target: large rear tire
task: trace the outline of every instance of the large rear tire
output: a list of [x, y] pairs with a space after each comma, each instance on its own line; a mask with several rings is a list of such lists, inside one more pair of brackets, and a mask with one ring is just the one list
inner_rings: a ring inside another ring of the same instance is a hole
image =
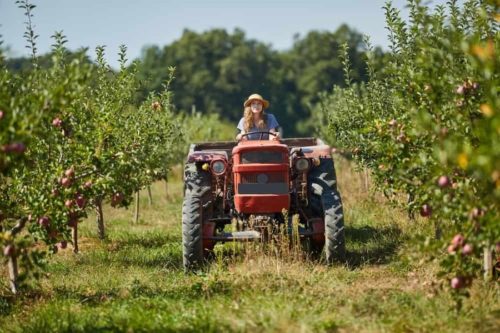
[[209, 173], [202, 170], [200, 167], [194, 164], [187, 164], [185, 168], [185, 191], [182, 212], [182, 232], [183, 254], [183, 266], [186, 271], [192, 271], [200, 268], [204, 261], [203, 234], [203, 213], [207, 210], [203, 208], [209, 205], [210, 198], [211, 182], [211, 178]]
[[340, 195], [336, 185], [336, 178], [333, 160], [330, 158], [320, 159], [320, 165], [312, 169], [309, 174], [309, 182], [310, 186], [309, 190], [310, 196], [309, 201], [310, 207], [313, 213], [324, 218], [325, 230], [325, 238], [324, 249], [327, 263], [331, 264], [336, 261], [345, 261], [345, 244], [343, 207]]

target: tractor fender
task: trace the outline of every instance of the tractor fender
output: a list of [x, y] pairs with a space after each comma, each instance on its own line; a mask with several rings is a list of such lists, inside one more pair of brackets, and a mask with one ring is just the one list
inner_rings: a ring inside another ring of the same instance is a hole
[[228, 157], [226, 152], [224, 151], [194, 151], [196, 152], [191, 152], [188, 156], [187, 163], [206, 162], [211, 162], [212, 160], [219, 159], [223, 160], [226, 162], [228, 161]]
[[305, 157], [312, 158], [331, 158], [331, 147], [328, 145], [314, 145], [316, 146], [312, 146], [302, 147], [301, 150], [304, 154]]

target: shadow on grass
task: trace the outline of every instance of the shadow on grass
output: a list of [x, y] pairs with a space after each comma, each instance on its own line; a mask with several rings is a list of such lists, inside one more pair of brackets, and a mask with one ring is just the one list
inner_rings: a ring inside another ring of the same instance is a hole
[[111, 240], [115, 245], [118, 250], [124, 247], [137, 246], [145, 248], [154, 248], [161, 247], [167, 244], [172, 243], [180, 243], [182, 240], [181, 235], [172, 234], [166, 233], [153, 232], [149, 233], [142, 234], [130, 233], [121, 233], [115, 236], [113, 236]]
[[231, 296], [234, 292], [234, 285], [231, 281], [225, 280], [207, 278], [207, 275], [198, 275], [192, 274], [186, 276], [185, 281], [173, 284], [161, 285], [148, 284], [136, 279], [130, 283], [119, 287], [113, 287], [106, 289], [95, 289], [79, 286], [60, 286], [54, 289], [58, 299], [76, 300], [80, 304], [88, 306], [92, 306], [99, 305], [105, 302], [111, 302], [129, 299], [134, 299], [141, 298], [184, 301], [195, 301], [209, 297], [220, 296]]
[[132, 246], [124, 247], [117, 251], [108, 251], [107, 249], [91, 252], [83, 256], [79, 260], [79, 264], [90, 265], [90, 266], [101, 265], [107, 266], [109, 265], [123, 267], [135, 266], [145, 268], [163, 268], [177, 270], [182, 269], [182, 253], [180, 245], [169, 244], [163, 247], [153, 248], [146, 248], [138, 246]]
[[366, 226], [356, 227], [348, 226], [345, 230], [347, 250], [346, 255], [347, 264], [352, 268], [356, 268], [365, 265], [374, 265], [386, 264], [392, 260], [403, 240], [400, 229], [394, 226], [377, 228], [370, 226]]

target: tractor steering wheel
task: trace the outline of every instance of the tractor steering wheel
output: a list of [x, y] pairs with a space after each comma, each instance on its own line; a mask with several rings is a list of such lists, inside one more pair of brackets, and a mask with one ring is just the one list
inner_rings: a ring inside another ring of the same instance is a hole
[[259, 140], [262, 140], [264, 134], [270, 134], [276, 137], [280, 134], [278, 132], [262, 131], [257, 131], [255, 132], [251, 132], [243, 134], [241, 136], [239, 141], [243, 140], [243, 138], [248, 136], [252, 134], [260, 134]]

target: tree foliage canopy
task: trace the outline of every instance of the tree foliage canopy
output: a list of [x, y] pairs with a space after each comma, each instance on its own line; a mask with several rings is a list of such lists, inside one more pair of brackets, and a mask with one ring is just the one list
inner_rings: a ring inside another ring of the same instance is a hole
[[332, 88], [334, 84], [343, 85], [342, 66], [338, 59], [340, 47], [343, 43], [349, 44], [352, 63], [352, 77], [354, 81], [366, 80], [366, 73], [363, 58], [365, 52], [362, 35], [343, 24], [335, 32], [321, 31], [312, 31], [303, 37], [296, 36], [292, 48], [285, 51], [276, 51], [269, 45], [246, 37], [242, 30], [236, 29], [231, 33], [221, 29], [215, 29], [201, 33], [185, 30], [180, 39], [162, 48], [151, 46], [144, 48], [141, 58], [143, 64], [138, 74], [145, 78], [150, 78], [142, 92], [145, 97], [149, 91], [159, 91], [168, 74], [167, 66], [176, 66], [176, 77], [173, 83], [174, 101], [177, 110], [184, 111], [194, 108], [204, 113], [218, 113], [224, 119], [235, 122], [242, 116], [242, 104], [246, 97], [256, 91], [270, 100], [271, 104], [269, 112], [276, 114], [287, 136], [310, 133], [310, 129], [307, 125], [310, 113], [310, 105], [319, 101], [318, 93]]

